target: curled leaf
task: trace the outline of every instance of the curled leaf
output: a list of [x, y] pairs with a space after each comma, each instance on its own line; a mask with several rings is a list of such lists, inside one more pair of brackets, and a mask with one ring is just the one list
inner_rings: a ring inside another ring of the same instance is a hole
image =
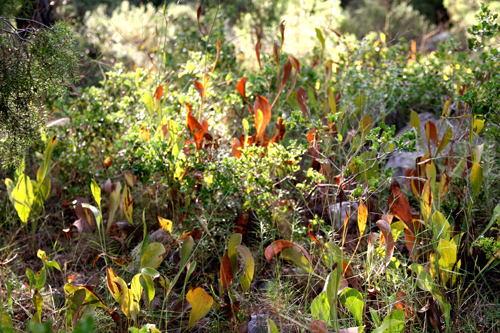
[[203, 97], [204, 93], [204, 88], [203, 83], [202, 85], [199, 81], [195, 80], [194, 82], [194, 86], [197, 91], [200, 95], [200, 97]]
[[266, 260], [269, 262], [278, 254], [283, 250], [290, 247], [295, 246], [299, 248], [303, 253], [308, 260], [309, 261], [310, 261], [310, 257], [306, 250], [302, 247], [299, 245], [290, 242], [285, 240], [277, 240], [267, 247], [265, 253]]
[[390, 263], [393, 256], [394, 250], [394, 242], [392, 234], [391, 226], [386, 221], [380, 220], [376, 222], [377, 225], [380, 229], [384, 237], [384, 238], [386, 245], [385, 264], [377, 271], [377, 275], [381, 274]]
[[189, 318], [189, 321], [187, 329], [193, 326], [196, 322], [204, 317], [210, 310], [213, 304], [213, 298], [209, 295], [200, 287], [196, 287], [196, 288], [189, 290], [186, 296], [186, 300], [188, 301], [192, 308]]

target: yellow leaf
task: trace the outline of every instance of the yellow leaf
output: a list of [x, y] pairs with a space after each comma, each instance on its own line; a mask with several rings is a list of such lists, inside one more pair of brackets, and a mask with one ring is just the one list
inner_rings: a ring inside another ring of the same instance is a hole
[[431, 212], [433, 199], [431, 189], [431, 180], [428, 180], [425, 184], [424, 189], [423, 187], [422, 197], [420, 198], [421, 210], [423, 218], [426, 224], [428, 220], [429, 220]]
[[365, 204], [361, 201], [360, 200], [360, 205], [358, 211], [358, 228], [360, 233], [360, 237], [362, 237], [366, 228], [368, 214], [368, 210]]
[[159, 216], [158, 215], [158, 219], [161, 229], [162, 229], [171, 233], [173, 224], [171, 220], [165, 219]]
[[482, 169], [480, 163], [475, 163], [472, 168], [471, 175], [471, 183], [473, 191], [473, 197], [476, 197], [479, 192], [480, 189], [483, 181], [483, 174]]
[[197, 287], [191, 290], [186, 294], [186, 299], [192, 307], [191, 313], [190, 314], [188, 328], [187, 326], [186, 330], [193, 326], [196, 322], [205, 316], [210, 310], [213, 304], [213, 298], [209, 295], [201, 287]]

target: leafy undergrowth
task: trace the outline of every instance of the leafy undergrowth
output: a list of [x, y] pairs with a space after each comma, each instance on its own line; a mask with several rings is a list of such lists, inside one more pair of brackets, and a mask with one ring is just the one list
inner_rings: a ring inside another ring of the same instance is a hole
[[[170, 68], [167, 57], [150, 55], [155, 67], [128, 72], [121, 64], [108, 72], [101, 86], [81, 89], [77, 98], [50, 102], [59, 119], [45, 130], [42, 147], [27, 156], [23, 166], [5, 178], [6, 192], [2, 192], [1, 259], [0, 327], [3, 331], [66, 332], [162, 332], [167, 331], [246, 332], [257, 322], [266, 332], [451, 332], [498, 331], [498, 315], [493, 304], [498, 304], [499, 220], [497, 164], [498, 158], [498, 66], [493, 52], [477, 59], [449, 41], [431, 55], [417, 52], [416, 43], [403, 40], [390, 46], [383, 33], [370, 35], [362, 43], [333, 33], [330, 37], [338, 44], [338, 59], [324, 59], [325, 37], [320, 29], [315, 32], [320, 45], [308, 62], [282, 53], [285, 25], [280, 26], [281, 38], [270, 53], [255, 46], [260, 73], [238, 71], [230, 46], [204, 35], [205, 54], [193, 52], [181, 68]], [[401, 175], [386, 167], [387, 160], [402, 153], [412, 159]], [[411, 123], [406, 133], [396, 133], [405, 119]], [[435, 119], [423, 118], [423, 111], [432, 111]], [[491, 14], [484, 8], [483, 19]]]

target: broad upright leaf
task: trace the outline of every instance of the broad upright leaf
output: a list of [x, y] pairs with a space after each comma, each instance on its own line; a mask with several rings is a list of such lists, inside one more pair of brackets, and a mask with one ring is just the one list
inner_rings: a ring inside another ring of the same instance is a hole
[[255, 48], [256, 56], [258, 61], [259, 67], [261, 70], [262, 68], [260, 56], [260, 41], [259, 39], [256, 43]]
[[240, 150], [238, 149], [243, 148], [241, 143], [239, 139], [235, 138], [233, 139], [232, 148], [232, 155], [237, 158], [240, 158], [242, 154]]
[[437, 150], [436, 151], [435, 156], [437, 156], [446, 146], [450, 141], [452, 139], [453, 133], [452, 127], [449, 127], [445, 133], [444, 133], [443, 137], [440, 142]]
[[155, 91], [154, 98], [156, 103], [158, 103], [159, 102], [163, 95], [163, 86], [159, 85], [156, 89]]
[[115, 300], [115, 301], [120, 302], [120, 295], [119, 290], [115, 282], [114, 281], [117, 276], [111, 267], [106, 267], [106, 280], [108, 288], [112, 296]]
[[210, 310], [212, 306], [213, 302], [213, 298], [209, 295], [200, 287], [196, 287], [196, 288], [189, 290], [186, 296], [186, 300], [188, 301], [192, 308], [189, 318], [188, 326], [186, 330], [193, 326], [196, 322], [204, 317]]
[[294, 263], [300, 268], [306, 272], [309, 273], [313, 272], [314, 270], [309, 260], [297, 246], [287, 248], [283, 249], [282, 253], [282, 257], [286, 260], [292, 261]]
[[251, 282], [253, 278], [255, 267], [254, 260], [251, 253], [247, 247], [243, 245], [236, 246], [236, 248], [243, 260], [244, 266], [244, 275], [240, 275], [240, 283], [244, 293], [249, 289]]
[[237, 246], [241, 245], [242, 237], [243, 236], [239, 233], [234, 233], [229, 240], [228, 245], [228, 251], [227, 253], [231, 264], [233, 275], [234, 276], [238, 270], [238, 252], [236, 248]]
[[203, 97], [204, 93], [204, 88], [203, 84], [196, 80], [194, 82], [194, 86], [197, 92], [199, 93], [200, 97]]
[[398, 182], [394, 180], [390, 188], [391, 194], [388, 200], [388, 204], [390, 212], [396, 216], [405, 223], [408, 228], [413, 234], [415, 233], [414, 228], [412, 221], [411, 209], [408, 201], [401, 190]]
[[190, 258], [194, 248], [194, 236], [189, 235], [184, 241], [181, 250], [181, 258], [180, 265], [181, 269], [185, 266]]
[[145, 104], [151, 116], [152, 116], [153, 112], [154, 112], [153, 99], [151, 94], [148, 89], [146, 92], [145, 90], [144, 100], [145, 98]]
[[267, 99], [261, 96], [258, 96], [254, 104], [255, 122], [257, 141], [260, 141], [263, 137], [267, 125], [270, 121], [271, 117], [271, 107]]
[[160, 243], [152, 243], [147, 246], [141, 258], [140, 264], [140, 268], [151, 268], [156, 269], [162, 262], [164, 258], [163, 255], [166, 251], [164, 246]]
[[364, 304], [363, 297], [361, 293], [355, 289], [351, 288], [345, 288], [340, 297], [340, 300], [345, 307], [350, 311], [356, 321], [356, 325], [362, 325], [363, 319], [363, 312]]
[[57, 142], [57, 137], [52, 135], [51, 139], [48, 140], [44, 155], [43, 171], [42, 175], [44, 179], [48, 171], [50, 163], [50, 160], [56, 144]]
[[108, 231], [113, 223], [116, 211], [118, 208], [120, 203], [120, 199], [121, 189], [122, 186], [120, 182], [112, 183], [110, 197], [109, 209], [108, 226]]
[[473, 198], [475, 198], [479, 192], [483, 182], [483, 173], [481, 165], [478, 161], [473, 165], [470, 178], [473, 191]]
[[434, 122], [433, 122], [429, 120], [425, 123], [425, 127], [426, 141], [429, 153], [430, 153], [431, 149], [430, 142], [431, 140], [436, 146], [437, 144], [437, 138], [438, 132], [437, 127]]
[[122, 196], [123, 208], [127, 219], [132, 225], [133, 223], [133, 202], [130, 190], [127, 184], [126, 186], [125, 184]]
[[32, 183], [30, 179], [26, 174], [22, 174], [19, 178], [16, 186], [13, 193], [14, 206], [17, 212], [19, 217], [23, 223], [27, 223], [35, 197], [34, 196]]
[[281, 252], [282, 250], [293, 246], [297, 246], [304, 254], [308, 260], [309, 261], [310, 261], [310, 257], [306, 250], [302, 247], [300, 246], [285, 240], [277, 240], [267, 247], [265, 251], [265, 256], [267, 261], [270, 262], [274, 256], [275, 256]]
[[97, 204], [99, 209], [101, 209], [101, 190], [94, 179], [92, 179], [91, 184], [91, 191], [95, 201], [96, 201]]
[[312, 301], [311, 306], [311, 312], [313, 319], [317, 320], [321, 320], [325, 322], [331, 327], [331, 315], [330, 317], [331, 309], [330, 302], [328, 298], [327, 292], [323, 291]]
[[221, 285], [224, 291], [225, 292], [228, 288], [233, 278], [233, 272], [228, 254], [226, 252], [222, 259], [220, 269], [220, 275]]
[[328, 333], [328, 326], [321, 320], [315, 320], [310, 324], [310, 328], [313, 333]]
[[273, 321], [268, 317], [266, 320], [267, 324], [267, 333], [279, 333], [279, 331], [277, 327]]
[[433, 198], [431, 188], [431, 180], [428, 180], [425, 184], [422, 193], [420, 200], [420, 201], [422, 216], [425, 222], [429, 220], [431, 213], [433, 201]]
[[385, 264], [377, 271], [377, 275], [383, 272], [388, 265], [390, 264], [394, 251], [394, 242], [390, 225], [386, 221], [382, 220], [380, 220], [376, 222], [377, 225], [380, 229], [383, 234], [386, 245], [385, 258]]
[[417, 284], [422, 290], [427, 291], [432, 293], [434, 289], [434, 284], [433, 280], [431, 276], [425, 269], [423, 266], [416, 264], [412, 264], [411, 266], [411, 270], [417, 275], [416, 280]]
[[366, 228], [367, 221], [368, 217], [368, 210], [366, 205], [360, 200], [360, 203], [358, 211], [358, 227], [360, 235], [360, 237], [362, 237]]
[[297, 91], [297, 101], [300, 107], [302, 112], [305, 119], [307, 119], [308, 111], [305, 101], [307, 97], [307, 93], [304, 88], [300, 87], [299, 87]]

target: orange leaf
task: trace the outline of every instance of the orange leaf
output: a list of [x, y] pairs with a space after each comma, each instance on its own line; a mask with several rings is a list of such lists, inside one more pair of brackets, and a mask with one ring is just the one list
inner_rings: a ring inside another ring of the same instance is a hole
[[239, 148], [243, 148], [242, 147], [241, 143], [239, 139], [235, 138], [233, 141], [232, 146], [232, 155], [237, 158], [240, 158], [242, 154]]
[[313, 224], [309, 223], [308, 228], [309, 232], [308, 232], [311, 239], [322, 247], [322, 245], [315, 236], [312, 231], [312, 225]]
[[225, 254], [221, 262], [220, 272], [221, 284], [225, 292], [228, 289], [229, 285], [233, 278], [233, 273], [231, 263], [227, 252]]
[[108, 156], [108, 157], [105, 158], [104, 163], [106, 169], [110, 167], [111, 166], [113, 162], [112, 158]]
[[390, 188], [391, 194], [388, 200], [389, 211], [405, 223], [408, 228], [413, 234], [415, 233], [414, 228], [412, 221], [411, 211], [409, 203], [401, 190], [398, 182], [394, 180]]
[[187, 125], [190, 130], [191, 133], [194, 137], [194, 139], [197, 145], [197, 148], [200, 149], [201, 148], [201, 144], [203, 140], [204, 135], [208, 130], [208, 123], [204, 120], [202, 120], [202, 124], [200, 124], [192, 114], [192, 108], [190, 103], [186, 102], [185, 105], [188, 110], [187, 117]]
[[246, 96], [245, 90], [246, 82], [246, 78], [242, 78], [237, 84], [236, 87], [238, 91], [243, 98], [247, 105], [251, 115], [252, 114], [253, 114], [252, 110]]
[[362, 237], [366, 228], [366, 226], [368, 218], [368, 209], [366, 205], [360, 200], [360, 203], [358, 211], [358, 228], [360, 233], [360, 237]]
[[258, 96], [254, 104], [255, 121], [255, 125], [257, 133], [257, 138], [256, 136], [257, 141], [260, 141], [264, 135], [267, 124], [270, 122], [271, 116], [271, 107], [268, 101], [265, 97]]
[[163, 85], [162, 87], [161, 85], [157, 87], [155, 91], [154, 97], [157, 102], [160, 100], [163, 95]]
[[180, 237], [179, 236], [178, 241], [182, 241], [187, 238], [187, 237], [192, 236], [192, 237], [194, 241], [198, 241], [201, 239], [202, 235], [202, 231], [198, 229], [195, 229], [194, 231], [188, 232], [184, 234]]
[[196, 80], [194, 82], [194, 86], [197, 91], [200, 95], [202, 98], [204, 93], [204, 88], [203, 84]]

